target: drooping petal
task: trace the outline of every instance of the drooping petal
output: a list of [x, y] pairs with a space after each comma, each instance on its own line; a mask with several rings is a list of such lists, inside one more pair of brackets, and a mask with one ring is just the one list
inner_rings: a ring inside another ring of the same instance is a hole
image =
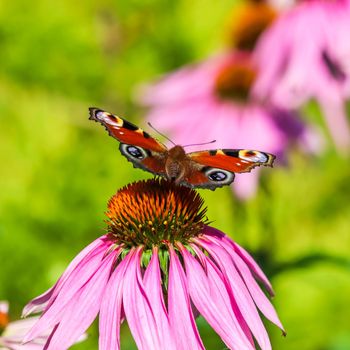
[[92, 277], [100, 267], [106, 250], [99, 247], [84, 260], [71, 272], [63, 284], [59, 294], [57, 296], [52, 304], [25, 337], [24, 342], [30, 341], [38, 336], [61, 321], [61, 320], [66, 314], [72, 299], [77, 299], [78, 297], [79, 291]]
[[319, 100], [319, 105], [323, 108], [324, 112], [325, 119], [332, 138], [338, 150], [341, 154], [345, 155], [349, 154], [350, 150], [350, 129], [347, 116], [346, 108], [340, 96], [330, 96], [323, 92], [323, 94], [328, 96], [322, 96]]
[[157, 324], [158, 329], [160, 333], [160, 339], [162, 342], [162, 349], [175, 349], [174, 340], [170, 328], [169, 320], [167, 312], [164, 301], [162, 286], [161, 274], [158, 257], [158, 248], [154, 246], [151, 259], [149, 264], [145, 272], [143, 280], [146, 293], [152, 306], [153, 313]]
[[[214, 82], [212, 77], [216, 75], [219, 66], [226, 57], [224, 56], [214, 56], [203, 62], [185, 67], [166, 76], [155, 84], [141, 87], [138, 96], [139, 102], [145, 105], [171, 105], [195, 100], [211, 93], [213, 89]], [[200, 80], [201, 84], [197, 84]]]
[[[201, 262], [205, 261], [206, 271], [210, 284], [216, 285], [219, 290], [224, 290], [227, 292], [223, 294], [228, 295], [228, 299], [227, 308], [231, 310], [234, 315], [233, 317], [237, 320], [239, 325], [248, 339], [253, 345], [254, 341], [252, 335], [248, 326], [242, 314], [239, 309], [237, 304], [231, 293], [230, 294], [231, 289], [227, 281], [220, 270], [214, 262], [204, 254], [200, 248], [196, 244], [192, 243], [191, 246], [194, 251]], [[221, 282], [225, 283], [224, 284], [223, 288]], [[227, 300], [226, 295], [225, 297], [225, 302]]]
[[157, 328], [157, 324], [153, 312], [152, 306], [144, 288], [140, 268], [140, 259], [142, 252], [141, 248], [137, 248], [136, 251], [130, 251], [130, 261], [128, 267], [125, 271], [123, 289], [123, 306], [130, 330], [139, 350], [145, 350], [162, 349], [160, 337], [160, 333]]
[[179, 244], [180, 249], [185, 263], [188, 286], [191, 299], [200, 313], [220, 336], [225, 343], [229, 348], [238, 350], [243, 349], [255, 349], [254, 344], [250, 342], [234, 315], [232, 308], [230, 304], [230, 299], [223, 281], [218, 274], [217, 275], [209, 262], [207, 265], [208, 273], [211, 277], [210, 281], [199, 262], [183, 247]]
[[117, 252], [113, 251], [104, 258], [99, 267], [94, 274], [69, 303], [64, 314], [47, 345], [45, 346], [45, 350], [63, 350], [67, 349], [78, 339], [80, 335], [84, 333], [96, 317], [99, 311], [103, 293], [104, 293]]
[[168, 291], [168, 302], [169, 316], [171, 328], [174, 333], [176, 344], [176, 349], [181, 350], [194, 349], [204, 349], [204, 346], [200, 337], [193, 315], [190, 302], [186, 277], [182, 266], [175, 252], [174, 248], [170, 245], [169, 247], [170, 255], [169, 280]]
[[[219, 244], [224, 247], [227, 252], [231, 257], [236, 267], [243, 279], [254, 301], [257, 306], [267, 319], [268, 319], [277, 326], [284, 331], [284, 329], [272, 304], [263, 292], [255, 280], [252, 274], [247, 266], [240, 256], [233, 250], [231, 246], [224, 241]], [[207, 236], [207, 239], [211, 240], [216, 245], [215, 239]]]
[[128, 254], [119, 264], [109, 279], [106, 289], [102, 297], [102, 300], [99, 317], [99, 350], [120, 350], [120, 329], [122, 313], [122, 296], [124, 279], [124, 275], [130, 261], [131, 254]]
[[60, 282], [60, 278], [54, 286], [49, 289], [48, 290], [32, 300], [25, 306], [22, 312], [22, 317], [26, 317], [30, 315], [30, 314], [42, 312], [46, 307], [53, 294], [53, 293], [57, 287], [59, 282]]
[[235, 299], [240, 310], [252, 333], [253, 334], [262, 350], [271, 350], [271, 344], [268, 335], [257, 310], [253, 300], [245, 284], [232, 261], [229, 255], [224, 248], [210, 242], [202, 238], [200, 239], [196, 239], [195, 242], [202, 246], [214, 260], [222, 272], [224, 277], [231, 289], [233, 298]]
[[35, 317], [30, 317], [26, 319], [14, 321], [9, 323], [2, 334], [2, 336], [7, 337], [5, 338], [10, 338], [15, 341], [20, 341], [21, 343], [24, 336], [33, 325], [37, 322], [39, 318], [38, 316], [33, 316]]
[[243, 248], [234, 242], [227, 238], [227, 241], [231, 241], [237, 253], [245, 262], [253, 273], [256, 278], [261, 282], [262, 282], [267, 291], [268, 291], [269, 295], [273, 297], [275, 295], [272, 286], [267, 277], [259, 266], [248, 252]]
[[30, 314], [43, 311], [48, 304], [53, 302], [54, 299], [60, 291], [62, 286], [72, 273], [76, 269], [78, 265], [83, 264], [90, 255], [95, 253], [99, 246], [105, 246], [109, 244], [105, 239], [106, 235], [97, 239], [90, 244], [77, 255], [72, 261], [62, 275], [58, 280], [54, 286], [44, 293], [35, 298], [27, 304], [24, 308], [22, 313], [22, 317], [26, 317]]
[[0, 349], [3, 350], [42, 350], [43, 348], [43, 344], [31, 343], [25, 344], [21, 344], [21, 342], [14, 342], [5, 338], [6, 339], [1, 339], [0, 337]]
[[228, 244], [231, 245], [236, 252], [244, 261], [248, 266], [258, 280], [263, 283], [263, 284], [271, 296], [274, 296], [274, 292], [272, 286], [267, 277], [259, 266], [248, 252], [243, 248], [233, 241], [222, 232], [210, 226], [206, 226], [203, 233], [207, 236], [207, 235], [211, 236], [218, 237]]

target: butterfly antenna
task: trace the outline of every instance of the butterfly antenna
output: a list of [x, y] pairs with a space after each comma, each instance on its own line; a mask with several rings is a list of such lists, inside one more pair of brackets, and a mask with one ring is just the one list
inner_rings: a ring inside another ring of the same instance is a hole
[[212, 141], [201, 143], [194, 144], [190, 144], [182, 146], [182, 147], [197, 146], [205, 145], [215, 143], [216, 141], [217, 140], [212, 140]]
[[160, 135], [162, 136], [169, 141], [175, 146], [177, 145], [169, 138], [165, 135], [160, 132], [154, 127], [153, 126], [149, 121], [148, 124], [154, 131], [155, 131]]

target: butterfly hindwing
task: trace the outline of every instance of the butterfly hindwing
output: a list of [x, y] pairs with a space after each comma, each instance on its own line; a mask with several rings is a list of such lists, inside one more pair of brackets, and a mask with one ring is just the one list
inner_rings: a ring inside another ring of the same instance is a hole
[[111, 136], [121, 142], [119, 147], [121, 152], [134, 166], [158, 175], [165, 176], [165, 160], [167, 152], [167, 148], [161, 143], [140, 128], [122, 118], [97, 108], [90, 108], [90, 119], [100, 122], [105, 127], [109, 134]]
[[129, 145], [122, 142], [119, 147], [120, 151], [129, 161], [133, 163], [134, 167], [143, 169], [157, 175], [165, 176], [165, 169], [166, 153], [157, 152], [145, 149], [139, 146], [133, 145]]
[[189, 153], [188, 156], [191, 161], [191, 168], [185, 180], [189, 186], [194, 187], [214, 189], [231, 183], [234, 181], [235, 173], [250, 172], [254, 167], [263, 165], [266, 166], [272, 166], [275, 156], [271, 154], [254, 150], [238, 149], [220, 149], [218, 150], [201, 151], [197, 152]]
[[216, 188], [231, 184], [234, 180], [235, 174], [232, 172], [218, 168], [207, 166], [198, 166], [198, 164], [193, 164], [190, 170], [184, 180], [181, 184], [189, 187], [196, 188], [207, 188], [213, 190], [217, 189]]

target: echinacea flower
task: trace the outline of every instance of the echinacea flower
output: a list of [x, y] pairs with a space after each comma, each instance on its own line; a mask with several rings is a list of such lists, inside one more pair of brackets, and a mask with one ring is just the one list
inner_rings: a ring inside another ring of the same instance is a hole
[[45, 349], [67, 349], [89, 326], [99, 313], [99, 350], [120, 349], [120, 326], [123, 320], [127, 321], [138, 348], [143, 350], [186, 349], [204, 349], [195, 321], [195, 313], [202, 315], [230, 349], [244, 350], [255, 349], [254, 339], [262, 350], [271, 349], [271, 345], [258, 311], [283, 330], [281, 323], [270, 301], [260, 288], [256, 280], [260, 281], [272, 296], [272, 288], [267, 278], [249, 254], [224, 234], [208, 225], [202, 199], [195, 190], [173, 184], [164, 180], [152, 179], [131, 184], [118, 191], [108, 202], [108, 233], [94, 241], [77, 256], [52, 288], [29, 303], [24, 310], [25, 315], [42, 310], [41, 317], [26, 336], [25, 341], [33, 340], [51, 327], [54, 327]]
[[[38, 321], [39, 317], [30, 317], [26, 319], [14, 321], [10, 322], [8, 314], [9, 310], [9, 303], [6, 301], [0, 301], [0, 350], [42, 350], [44, 345], [47, 341], [51, 331], [50, 329], [45, 332], [39, 337], [33, 341], [26, 344], [22, 344], [23, 339], [25, 335], [34, 325]], [[84, 333], [77, 341], [82, 341], [87, 337]]]
[[350, 95], [350, 2], [346, 0], [308, 0], [298, 2], [294, 7], [282, 13], [266, 31], [261, 36], [254, 53], [260, 72], [254, 87], [254, 93], [256, 97], [270, 101], [275, 104], [284, 108], [298, 108], [311, 99], [317, 101], [323, 113], [328, 128], [336, 146], [340, 152], [345, 153], [350, 151], [350, 133], [345, 104]]
[[[301, 144], [303, 149], [307, 151], [314, 151], [313, 143], [318, 143], [315, 132], [306, 126], [295, 113], [266, 103], [261, 103], [250, 98], [250, 91], [258, 73], [253, 63], [249, 52], [241, 51], [233, 51], [209, 59], [199, 64], [185, 67], [165, 77], [157, 83], [143, 88], [139, 94], [139, 100], [150, 109], [147, 115], [147, 119], [160, 130], [168, 132], [176, 143], [184, 145], [200, 143], [204, 141], [217, 140], [215, 148], [238, 148], [255, 149], [277, 155], [277, 162], [286, 157], [286, 152], [290, 144], [295, 143]], [[233, 185], [236, 193], [239, 197], [245, 199], [250, 197], [255, 193], [259, 171], [237, 176]], [[208, 148], [208, 146], [197, 147], [192, 150]]]

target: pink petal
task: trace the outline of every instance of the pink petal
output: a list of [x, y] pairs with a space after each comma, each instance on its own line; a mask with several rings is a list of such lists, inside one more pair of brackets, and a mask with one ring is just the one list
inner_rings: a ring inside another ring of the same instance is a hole
[[319, 105], [323, 108], [325, 120], [326, 122], [332, 138], [338, 150], [341, 154], [345, 155], [349, 154], [350, 150], [350, 129], [347, 116], [346, 108], [340, 96], [330, 96], [328, 94], [322, 98], [319, 98]]
[[271, 284], [266, 276], [259, 266], [248, 252], [243, 248], [233, 241], [222, 232], [210, 226], [205, 226], [203, 234], [210, 236], [218, 237], [225, 242], [233, 247], [236, 252], [244, 261], [248, 265], [250, 269], [254, 274], [257, 279], [262, 282], [267, 290], [272, 297], [274, 294]]
[[118, 266], [112, 274], [109, 280], [105, 291], [102, 297], [102, 300], [99, 317], [99, 350], [120, 350], [120, 329], [122, 309], [122, 296], [124, 279], [124, 275], [129, 263], [132, 254], [129, 253], [119, 264]]
[[173, 331], [176, 342], [176, 349], [181, 350], [187, 350], [204, 349], [204, 346], [201, 340], [193, 315], [191, 307], [185, 273], [177, 256], [172, 246], [169, 244], [170, 258], [169, 276], [168, 295], [168, 304], [170, 324]]
[[236, 269], [230, 257], [224, 248], [207, 241], [204, 239], [196, 239], [196, 242], [206, 250], [215, 261], [222, 272], [226, 281], [227, 281], [232, 290], [232, 294], [244, 318], [262, 350], [270, 350], [271, 346], [268, 335], [249, 292], [246, 287], [240, 275]]
[[65, 280], [59, 293], [53, 302], [35, 325], [24, 338], [24, 342], [32, 340], [49, 328], [60, 322], [69, 307], [70, 302], [78, 295], [80, 290], [92, 277], [100, 267], [101, 261], [105, 253], [105, 247], [98, 247], [95, 251], [86, 257], [68, 276], [66, 280]]
[[[250, 270], [243, 260], [232, 248], [232, 246], [222, 241], [220, 243], [231, 257], [236, 267], [243, 279], [255, 303], [265, 317], [275, 324], [284, 331], [283, 327], [272, 304], [265, 295], [255, 280]], [[217, 241], [211, 237], [206, 237], [210, 240], [215, 244], [217, 244]]]
[[115, 251], [106, 256], [95, 273], [70, 301], [61, 320], [48, 343], [45, 347], [45, 350], [63, 350], [67, 349], [76, 342], [79, 336], [83, 334], [97, 316], [105, 289], [117, 254]]
[[11, 338], [13, 340], [17, 340], [21, 342], [25, 334], [32, 328], [34, 324], [38, 321], [39, 317], [29, 317], [29, 318], [21, 320], [10, 322], [1, 335], [7, 338]]
[[223, 281], [213, 268], [209, 261], [207, 265], [208, 275], [210, 274], [211, 279], [206, 275], [202, 267], [199, 263], [182, 245], [178, 244], [184, 259], [189, 291], [191, 299], [199, 312], [208, 322], [220, 336], [227, 346], [231, 349], [255, 349], [254, 342], [250, 343], [234, 315], [230, 303], [230, 299]]
[[162, 349], [175, 349], [173, 336], [170, 329], [169, 321], [167, 312], [164, 301], [162, 287], [162, 283], [161, 274], [158, 257], [158, 249], [156, 246], [153, 250], [151, 260], [145, 272], [143, 280], [145, 290], [151, 304], [157, 326], [160, 333], [160, 339], [162, 342]]
[[123, 306], [130, 330], [137, 345], [139, 350], [147, 350], [162, 349], [159, 330], [158, 330], [152, 306], [147, 296], [143, 285], [140, 268], [140, 258], [143, 251], [139, 248], [134, 252], [130, 252], [131, 256], [128, 268], [125, 273], [124, 277], [123, 292]]
[[[146, 105], [153, 105], [174, 104], [192, 100], [212, 92], [213, 81], [212, 77], [215, 75], [222, 62], [225, 57], [217, 56], [200, 63], [187, 66], [181, 69], [167, 75], [156, 83], [152, 85], [141, 87], [141, 91], [139, 91], [139, 98], [140, 102]], [[198, 80], [203, 83], [198, 84]]]
[[266, 276], [259, 266], [246, 250], [240, 246], [236, 243], [231, 241], [227, 238], [227, 241], [230, 241], [238, 255], [243, 259], [258, 280], [261, 281], [271, 296], [274, 296], [274, 292], [271, 284]]
[[25, 306], [22, 312], [22, 317], [26, 317], [31, 314], [34, 313], [42, 312], [44, 310], [53, 294], [54, 290], [57, 288], [59, 281], [60, 283], [60, 279], [59, 279], [54, 286], [49, 289], [45, 292], [32, 300]]
[[52, 303], [54, 299], [60, 291], [62, 286], [72, 273], [76, 269], [78, 265], [83, 264], [90, 254], [94, 254], [97, 248], [106, 245], [106, 235], [97, 239], [90, 244], [77, 255], [72, 261], [53, 287], [52, 287], [47, 291], [39, 296], [35, 298], [25, 306], [22, 313], [22, 317], [28, 316], [29, 314], [43, 311], [49, 302]]
[[6, 339], [1, 339], [1, 336], [0, 339], [0, 349], [5, 350], [42, 350], [43, 348], [43, 344], [31, 343], [25, 344], [21, 344], [21, 342], [14, 342], [10, 340]]
[[[191, 246], [197, 255], [200, 261], [205, 260], [205, 266], [210, 265], [210, 267], [205, 269], [207, 272], [208, 279], [215, 285], [218, 285], [220, 290], [225, 290], [228, 294], [230, 306], [229, 309], [231, 309], [234, 314], [233, 318], [237, 319], [238, 323], [246, 336], [253, 345], [253, 341], [254, 343], [250, 330], [239, 309], [235, 300], [232, 295], [230, 286], [225, 279], [222, 273], [219, 269], [214, 262], [205, 255], [197, 245], [191, 243]], [[218, 280], [224, 282], [224, 286], [222, 289], [221, 283], [217, 283]], [[219, 279], [215, 277], [215, 276], [219, 276]]]

